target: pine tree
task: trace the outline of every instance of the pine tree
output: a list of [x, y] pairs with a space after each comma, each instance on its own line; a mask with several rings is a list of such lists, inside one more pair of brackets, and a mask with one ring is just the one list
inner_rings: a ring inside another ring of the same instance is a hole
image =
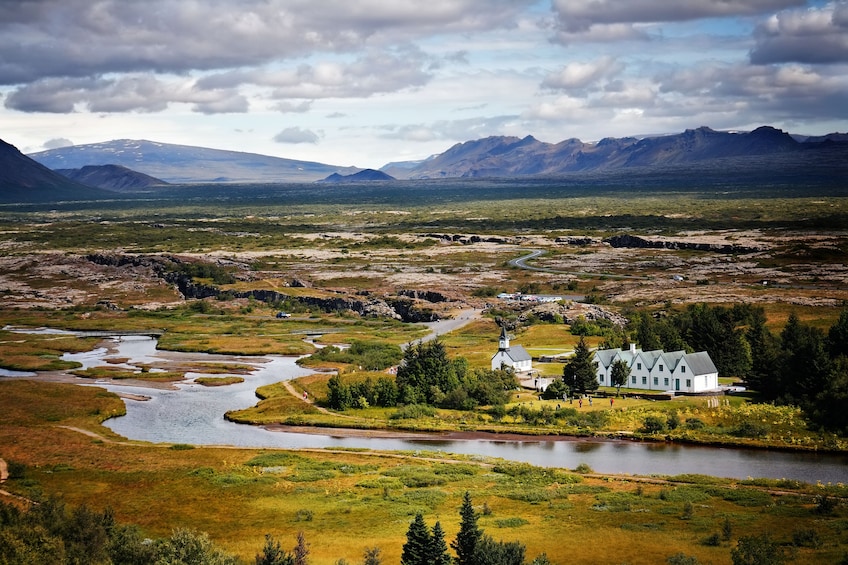
[[610, 377], [611, 385], [617, 387], [617, 395], [620, 394], [620, 388], [627, 384], [627, 380], [630, 373], [630, 368], [626, 362], [618, 358], [612, 365], [610, 373]]
[[265, 534], [265, 544], [261, 554], [256, 555], [255, 560], [255, 565], [294, 565], [294, 557], [290, 554], [282, 549], [280, 542], [275, 540], [271, 534]]
[[466, 491], [460, 511], [461, 518], [460, 529], [455, 540], [451, 544], [451, 546], [457, 554], [456, 565], [477, 565], [477, 547], [482, 537], [483, 533], [477, 524], [477, 516], [474, 510], [471, 502], [470, 493]]
[[401, 565], [426, 565], [430, 563], [430, 553], [432, 541], [431, 535], [421, 513], [417, 513], [407, 532], [407, 541], [402, 547]]
[[563, 369], [563, 380], [572, 393], [583, 394], [597, 389], [599, 385], [597, 378], [597, 362], [592, 360], [593, 354], [585, 342], [584, 338], [581, 336], [580, 340], [575, 348], [574, 356], [567, 362]]
[[308, 565], [309, 544], [306, 542], [304, 533], [302, 531], [297, 533], [297, 543], [293, 551], [294, 559], [294, 565]]
[[440, 522], [436, 522], [432, 531], [430, 554], [430, 563], [433, 565], [451, 565], [451, 558], [448, 552], [448, 548], [445, 540], [444, 533], [441, 527]]

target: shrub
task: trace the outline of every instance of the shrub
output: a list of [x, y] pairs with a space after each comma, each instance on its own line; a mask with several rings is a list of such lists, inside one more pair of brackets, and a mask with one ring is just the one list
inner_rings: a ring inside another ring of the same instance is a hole
[[806, 547], [816, 549], [822, 546], [822, 541], [817, 531], [811, 528], [809, 529], [795, 529], [792, 534], [793, 545], [800, 547]]
[[308, 509], [298, 509], [295, 514], [295, 521], [313, 521], [313, 512]]
[[698, 418], [691, 417], [686, 419], [685, 423], [685, 427], [690, 430], [699, 430], [704, 428], [705, 426], [704, 422]]
[[412, 419], [435, 416], [436, 410], [431, 406], [419, 404], [412, 404], [400, 407], [397, 411], [390, 415], [390, 419]]
[[718, 533], [714, 533], [702, 539], [700, 543], [705, 546], [713, 547], [717, 547], [721, 545], [721, 537]]
[[666, 421], [658, 416], [650, 415], [645, 418], [643, 423], [642, 432], [651, 434], [660, 433], [666, 430]]
[[737, 437], [760, 438], [768, 435], [770, 428], [766, 425], [755, 422], [746, 421], [739, 424], [734, 428], [732, 429], [731, 434]]

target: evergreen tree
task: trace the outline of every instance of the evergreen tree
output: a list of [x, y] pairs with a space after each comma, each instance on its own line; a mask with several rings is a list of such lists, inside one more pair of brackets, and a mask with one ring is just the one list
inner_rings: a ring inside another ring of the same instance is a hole
[[563, 380], [572, 392], [572, 393], [583, 394], [597, 389], [599, 385], [597, 378], [597, 362], [593, 361], [593, 354], [586, 344], [582, 336], [575, 349], [574, 355], [565, 365], [563, 369]]
[[828, 333], [828, 344], [830, 356], [833, 359], [843, 356], [848, 356], [848, 308], [842, 311], [837, 322], [830, 329]]
[[618, 358], [612, 365], [610, 375], [611, 384], [617, 388], [617, 395], [619, 395], [621, 387], [627, 384], [627, 381], [630, 374], [630, 368], [626, 362]]
[[802, 324], [792, 312], [781, 334], [781, 346], [786, 357], [781, 365], [780, 382], [783, 402], [795, 404], [806, 410], [810, 408], [815, 398], [827, 387], [830, 371], [830, 360], [827, 354], [824, 333], [817, 328]]
[[445, 539], [444, 532], [439, 522], [437, 521], [434, 526], [432, 532], [430, 552], [429, 550], [430, 559], [429, 563], [432, 565], [451, 565], [452, 559], [448, 552], [448, 548]]
[[477, 526], [477, 516], [473, 508], [471, 501], [470, 493], [466, 490], [460, 510], [461, 523], [459, 531], [456, 538], [451, 544], [457, 556], [456, 565], [478, 565], [477, 558], [477, 548], [483, 534], [482, 530]]
[[778, 383], [778, 376], [781, 357], [778, 340], [766, 326], [766, 317], [763, 309], [759, 308], [752, 311], [749, 320], [749, 327], [746, 334], [746, 339], [750, 345], [752, 362], [751, 369], [746, 377], [746, 383], [748, 387], [759, 392], [767, 399], [773, 400], [779, 396]]
[[430, 563], [430, 553], [432, 545], [432, 538], [429, 529], [426, 524], [421, 513], [417, 513], [407, 532], [407, 540], [402, 549], [401, 561], [401, 565], [426, 565]]
[[265, 543], [261, 553], [255, 556], [255, 565], [294, 565], [294, 556], [283, 550], [279, 541], [275, 540], [271, 534], [265, 534]]
[[365, 550], [363, 558], [363, 565], [382, 565], [381, 551], [379, 547], [373, 547]]
[[476, 553], [476, 561], [477, 565], [524, 565], [526, 549], [524, 545], [516, 541], [510, 542], [496, 541], [489, 536], [484, 534], [481, 538], [477, 546]]
[[328, 380], [328, 390], [327, 403], [333, 410], [345, 410], [349, 408], [353, 405], [353, 399], [351, 393], [350, 388], [342, 382], [341, 376], [337, 372]]
[[301, 530], [297, 535], [297, 542], [293, 552], [293, 565], [308, 565], [309, 544], [306, 541], [304, 533]]

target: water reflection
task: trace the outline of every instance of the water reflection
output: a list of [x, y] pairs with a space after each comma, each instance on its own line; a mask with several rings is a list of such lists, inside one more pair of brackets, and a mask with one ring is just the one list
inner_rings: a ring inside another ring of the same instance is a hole
[[258, 387], [311, 373], [296, 365], [294, 358], [271, 356], [256, 358], [201, 354], [185, 354], [156, 351], [156, 341], [148, 337], [125, 337], [99, 349], [82, 354], [67, 354], [65, 358], [79, 361], [87, 366], [106, 364], [106, 360], [160, 365], [184, 358], [207, 362], [246, 363], [255, 368], [242, 383], [221, 387], [205, 387], [189, 382], [178, 384], [176, 390], [148, 389], [116, 384], [97, 383], [112, 391], [149, 396], [149, 401], [127, 400], [127, 416], [106, 421], [106, 425], [119, 434], [132, 439], [155, 442], [278, 448], [360, 448], [380, 450], [436, 451], [498, 458], [572, 469], [584, 463], [598, 472], [649, 475], [701, 474], [735, 478], [758, 477], [795, 479], [810, 482], [848, 482], [848, 454], [789, 453], [759, 450], [730, 449], [659, 443], [642, 443], [629, 441], [543, 440], [506, 441], [499, 439], [447, 439], [437, 436], [432, 439], [369, 438], [280, 432], [228, 422], [223, 417], [226, 411], [248, 407], [258, 402], [254, 392]]

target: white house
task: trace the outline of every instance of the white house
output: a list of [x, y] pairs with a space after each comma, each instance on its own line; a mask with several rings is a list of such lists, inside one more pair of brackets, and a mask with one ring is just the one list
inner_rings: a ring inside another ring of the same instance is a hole
[[504, 367], [511, 368], [517, 373], [524, 373], [532, 371], [532, 359], [529, 353], [520, 345], [511, 346], [509, 337], [504, 326], [499, 339], [499, 351], [491, 358], [491, 366], [492, 370], [497, 370]]
[[625, 388], [641, 389], [655, 391], [700, 392], [718, 390], [718, 371], [707, 352], [687, 353], [683, 351], [667, 352], [659, 350], [645, 352], [631, 344], [630, 350], [615, 349], [599, 350], [595, 352], [594, 359], [597, 363], [597, 375], [600, 386], [612, 386], [611, 377], [612, 365], [618, 360], [624, 361], [630, 369]]

